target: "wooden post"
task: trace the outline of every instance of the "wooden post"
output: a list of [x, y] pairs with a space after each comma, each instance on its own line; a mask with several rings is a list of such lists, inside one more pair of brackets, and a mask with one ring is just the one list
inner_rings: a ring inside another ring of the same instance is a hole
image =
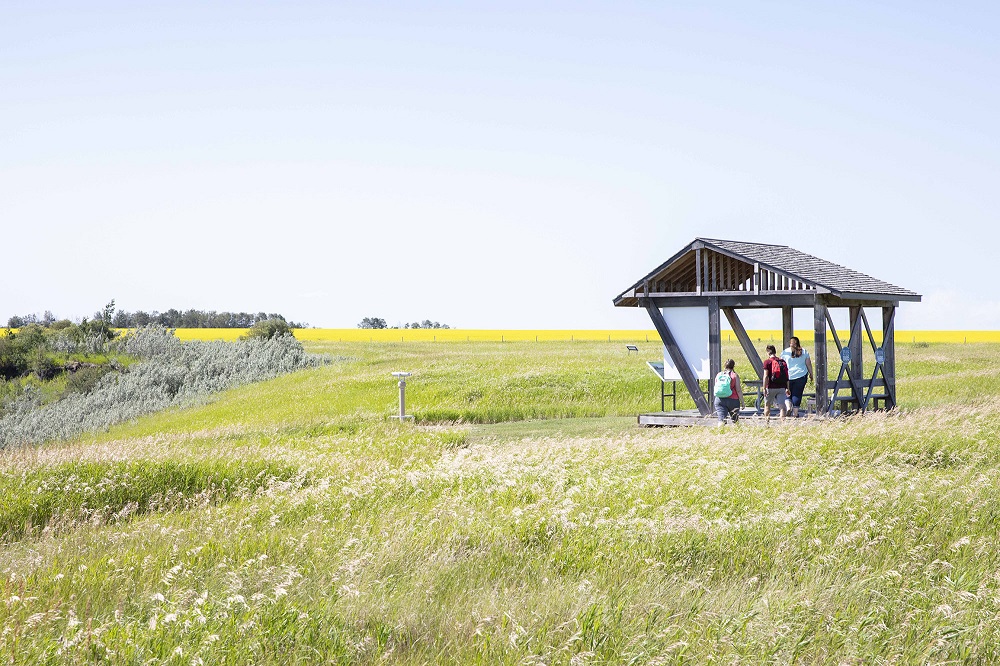
[[825, 302], [818, 295], [814, 307], [814, 354], [813, 361], [816, 395], [817, 413], [823, 413], [829, 408], [827, 388], [827, 332], [826, 327], [827, 307]]
[[882, 370], [883, 378], [885, 383], [886, 403], [886, 409], [893, 409], [896, 405], [895, 359], [894, 348], [894, 318], [896, 307], [882, 307], [883, 319], [883, 340], [882, 347], [884, 354], [884, 360]]
[[701, 415], [708, 416], [712, 411], [707, 402], [697, 378], [694, 374], [678, 346], [659, 310], [651, 300], [642, 298], [642, 302], [663, 342], [669, 356], [681, 375], [686, 387]]
[[718, 297], [709, 297], [708, 302], [709, 332], [709, 352], [710, 374], [713, 379], [721, 370], [722, 366], [720, 312]]
[[779, 354], [788, 344], [789, 339], [794, 335], [793, 308], [790, 306], [782, 306], [782, 333], [783, 337], [781, 345], [779, 345]]
[[702, 292], [703, 275], [702, 264], [702, 258], [701, 249], [697, 248], [695, 251], [696, 265], [696, 293], [700, 295]]
[[763, 363], [754, 345], [738, 317], [734, 308], [726, 307], [721, 309], [725, 314], [750, 363], [757, 375], [758, 379], [763, 379]]
[[864, 378], [863, 365], [863, 345], [861, 325], [861, 312], [862, 308], [859, 306], [852, 306], [849, 308], [850, 324], [850, 332], [849, 347], [851, 356], [850, 373], [851, 378], [856, 382], [861, 382]]

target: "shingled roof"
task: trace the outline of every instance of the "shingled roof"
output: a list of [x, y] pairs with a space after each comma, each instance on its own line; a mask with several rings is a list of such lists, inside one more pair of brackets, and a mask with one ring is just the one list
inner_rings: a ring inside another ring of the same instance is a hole
[[[765, 271], [771, 281], [772, 291], [813, 291], [817, 293], [828, 293], [841, 298], [919, 301], [922, 297], [914, 292], [854, 270], [783, 245], [767, 244], [703, 238], [697, 238], [666, 262], [642, 278], [615, 299], [615, 306], [638, 306], [638, 299], [649, 284], [650, 292], [694, 292], [698, 290], [694, 278], [696, 271], [694, 257], [698, 248], [712, 258], [711, 271], [713, 286], [700, 292], [738, 292], [752, 289], [755, 269]], [[709, 263], [703, 261], [702, 278], [709, 270]], [[719, 267], [716, 271], [716, 256]]]

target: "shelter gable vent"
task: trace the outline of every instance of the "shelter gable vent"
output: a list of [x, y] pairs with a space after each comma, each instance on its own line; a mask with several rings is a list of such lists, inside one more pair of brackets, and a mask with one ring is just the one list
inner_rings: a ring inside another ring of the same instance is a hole
[[[778, 271], [756, 264], [750, 263], [727, 254], [706, 248], [690, 250], [648, 279], [649, 295], [670, 294], [744, 293], [803, 291], [815, 291], [815, 286]], [[645, 291], [645, 285], [636, 288], [636, 296]]]

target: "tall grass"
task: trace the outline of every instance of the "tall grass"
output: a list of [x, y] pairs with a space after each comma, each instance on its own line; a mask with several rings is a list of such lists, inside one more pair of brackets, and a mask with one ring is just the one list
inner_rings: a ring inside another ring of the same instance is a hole
[[[604, 343], [471, 343], [462, 345], [325, 343], [310, 347], [345, 360], [229, 390], [202, 404], [148, 416], [68, 443], [0, 452], [0, 481], [10, 495], [0, 560], [0, 652], [16, 663], [481, 663], [990, 663], [1000, 658], [1000, 561], [995, 548], [1000, 491], [995, 443], [1000, 432], [1000, 396], [989, 372], [997, 345], [902, 346], [897, 353], [902, 410], [822, 423], [722, 429], [637, 429], [634, 413], [658, 407], [659, 384], [639, 359]], [[396, 369], [413, 370], [407, 396], [420, 424], [393, 424]], [[567, 416], [557, 421], [518, 420], [541, 414]], [[185, 501], [159, 502], [171, 492]]]

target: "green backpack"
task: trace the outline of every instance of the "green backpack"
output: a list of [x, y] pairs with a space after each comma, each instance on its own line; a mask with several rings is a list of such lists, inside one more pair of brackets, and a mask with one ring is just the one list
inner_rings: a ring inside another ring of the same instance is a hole
[[714, 390], [714, 396], [721, 398], [727, 398], [732, 396], [731, 379], [729, 371], [723, 371], [718, 374], [715, 379]]

